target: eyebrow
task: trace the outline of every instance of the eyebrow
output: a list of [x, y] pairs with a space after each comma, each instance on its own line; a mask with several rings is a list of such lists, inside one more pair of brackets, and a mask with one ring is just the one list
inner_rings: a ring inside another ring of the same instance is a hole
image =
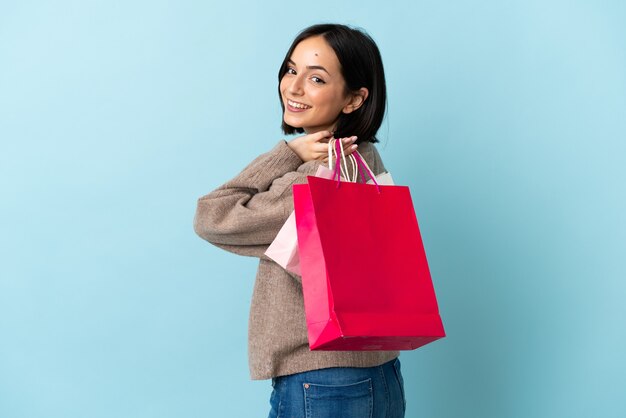
[[[306, 66], [306, 68], [310, 70], [313, 69], [318, 69], [324, 71], [329, 75], [331, 74], [322, 66], [312, 65], [314, 66]], [[296, 64], [293, 60], [289, 59], [288, 58], [288, 63], [290, 63], [294, 65], [296, 65]]]

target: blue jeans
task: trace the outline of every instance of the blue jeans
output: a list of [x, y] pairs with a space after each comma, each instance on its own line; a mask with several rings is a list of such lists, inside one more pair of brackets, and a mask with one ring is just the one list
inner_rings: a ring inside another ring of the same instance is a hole
[[406, 403], [399, 359], [395, 359], [380, 366], [365, 368], [341, 367], [314, 370], [272, 379], [273, 391], [270, 398], [271, 410], [268, 418], [404, 418]]

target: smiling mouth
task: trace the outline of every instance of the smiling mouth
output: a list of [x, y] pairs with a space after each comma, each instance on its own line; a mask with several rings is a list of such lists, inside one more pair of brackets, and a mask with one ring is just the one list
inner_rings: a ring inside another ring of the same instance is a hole
[[303, 110], [309, 109], [312, 107], [301, 103], [290, 100], [287, 100], [287, 104], [291, 107], [296, 109]]

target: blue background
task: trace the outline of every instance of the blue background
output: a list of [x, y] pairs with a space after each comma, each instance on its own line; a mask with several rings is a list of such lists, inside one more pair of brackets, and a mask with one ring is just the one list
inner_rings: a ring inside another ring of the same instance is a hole
[[214, 189], [282, 138], [276, 76], [280, 62], [296, 32], [310, 24], [331, 20], [365, 27], [380, 45], [386, 69], [389, 92], [388, 117], [380, 132], [382, 157], [397, 182], [411, 187], [448, 338], [402, 355], [408, 401], [407, 417], [626, 417], [625, 159], [626, 155], [626, 5], [619, 1], [415, 1], [382, 3], [375, 1], [260, 2], [104, 1], [2, 1], [0, 10], [0, 418], [242, 417], [267, 416], [270, 383], [249, 381], [246, 350], [247, 318], [256, 262], [218, 250], [197, 237], [191, 228], [197, 198]]

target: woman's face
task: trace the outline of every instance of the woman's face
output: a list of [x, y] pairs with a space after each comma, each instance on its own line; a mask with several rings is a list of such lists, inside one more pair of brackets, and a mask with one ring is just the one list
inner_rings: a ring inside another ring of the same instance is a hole
[[339, 61], [335, 53], [322, 36], [314, 36], [301, 41], [294, 50], [288, 62], [288, 69], [280, 82], [280, 90], [284, 106], [284, 120], [286, 124], [298, 128], [302, 128], [308, 134], [324, 130], [334, 131], [335, 124], [341, 112], [349, 113], [352, 109], [351, 103], [353, 99], [351, 94], [345, 94], [346, 88]]

